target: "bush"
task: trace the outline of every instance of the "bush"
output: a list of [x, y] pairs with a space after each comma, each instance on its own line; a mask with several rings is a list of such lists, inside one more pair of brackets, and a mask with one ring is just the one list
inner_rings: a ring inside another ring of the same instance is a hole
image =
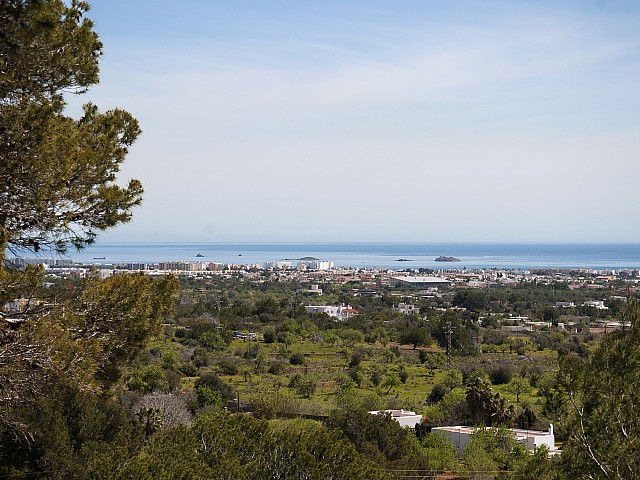
[[468, 385], [472, 383], [479, 378], [486, 378], [487, 375], [483, 368], [477, 365], [462, 365], [459, 369], [462, 375], [462, 380], [463, 384]]
[[258, 344], [254, 343], [250, 345], [249, 346], [243, 355], [245, 359], [249, 359], [252, 360], [258, 357], [258, 356], [260, 352], [260, 347]]
[[271, 328], [266, 330], [263, 334], [263, 338], [265, 343], [275, 343], [275, 342], [277, 338], [276, 333], [274, 329]]
[[356, 367], [351, 367], [347, 372], [348, 378], [349, 378], [354, 382], [356, 383], [358, 387], [361, 387], [361, 385], [364, 379], [364, 376], [360, 368]]
[[177, 353], [173, 350], [165, 350], [162, 355], [162, 366], [166, 369], [175, 368], [178, 362], [178, 357]]
[[519, 443], [508, 429], [501, 427], [495, 429], [477, 429], [472, 435], [467, 446], [463, 449], [462, 456], [463, 462], [468, 471], [483, 471], [512, 470], [520, 463], [527, 458], [528, 454], [524, 446]]
[[193, 377], [197, 375], [197, 369], [194, 365], [188, 364], [181, 364], [178, 368], [179, 371], [183, 374], [188, 377]]
[[363, 359], [363, 352], [359, 350], [355, 350], [351, 355], [349, 366], [351, 368], [359, 366]]
[[437, 383], [432, 389], [428, 397], [427, 398], [427, 402], [433, 404], [440, 402], [444, 397], [450, 390], [450, 389], [441, 383]]
[[513, 376], [513, 368], [507, 365], [503, 364], [495, 367], [489, 372], [489, 376], [491, 381], [493, 385], [499, 385], [506, 384], [510, 382]]
[[257, 418], [266, 419], [271, 419], [283, 416], [299, 414], [304, 410], [303, 401], [297, 398], [276, 393], [274, 394], [259, 396], [251, 399], [252, 409], [252, 415]]
[[210, 353], [205, 349], [200, 347], [194, 349], [191, 359], [196, 369], [203, 367], [208, 366], [210, 362]]
[[278, 412], [278, 408], [275, 400], [273, 396], [264, 396], [253, 398], [251, 401], [252, 408], [251, 410], [252, 414], [255, 418], [268, 420], [276, 418]]
[[379, 368], [374, 368], [370, 375], [370, 379], [373, 385], [377, 387], [382, 381], [382, 373]]
[[420, 350], [418, 355], [420, 363], [423, 364], [429, 359], [430, 352], [422, 350]]
[[379, 465], [394, 469], [407, 469], [416, 470], [424, 468], [424, 459], [416, 455], [415, 440], [415, 435], [403, 427], [388, 414], [371, 415], [364, 411], [352, 411], [344, 409], [339, 409], [331, 413], [327, 421], [328, 427], [340, 430], [353, 444], [357, 449], [376, 461]]
[[238, 372], [238, 367], [234, 364], [231, 362], [227, 360], [223, 360], [218, 363], [217, 368], [220, 374], [225, 375], [236, 375]]
[[390, 346], [390, 351], [394, 353], [397, 358], [400, 358], [402, 354], [401, 350], [400, 350], [399, 346], [395, 345], [391, 347]]
[[276, 375], [280, 375], [284, 370], [284, 363], [280, 361], [273, 361], [275, 362], [271, 362], [270, 367], [269, 365], [268, 373], [270, 373]]
[[305, 362], [305, 356], [301, 353], [294, 353], [289, 357], [289, 361], [291, 365], [303, 365]]
[[168, 392], [174, 392], [180, 390], [181, 381], [181, 377], [179, 373], [172, 369], [168, 369], [166, 372], [166, 377], [168, 385]]
[[166, 392], [170, 390], [170, 385], [167, 376], [167, 372], [158, 365], [152, 365], [133, 372], [127, 384], [129, 390], [141, 393], [162, 392]]
[[198, 386], [204, 385], [208, 386], [212, 390], [219, 391], [223, 400], [233, 399], [234, 395], [233, 394], [232, 388], [216, 375], [212, 373], [205, 373], [198, 378], [195, 383], [193, 387], [197, 390]]
[[203, 407], [208, 405], [220, 408], [224, 407], [220, 391], [211, 388], [205, 384], [201, 384], [196, 389], [196, 398], [199, 406]]
[[457, 452], [455, 447], [452, 442], [437, 434], [433, 433], [428, 433], [419, 440], [423, 447], [425, 455], [429, 461], [429, 469], [441, 471], [444, 470], [452, 470], [456, 468], [458, 464], [456, 456]]
[[277, 338], [278, 343], [282, 343], [288, 347], [290, 345], [294, 342], [295, 338], [293, 334], [287, 331], [282, 331], [278, 333]]
[[463, 375], [459, 371], [455, 369], [450, 369], [452, 370], [447, 371], [441, 383], [450, 390], [452, 390], [462, 385], [463, 383]]

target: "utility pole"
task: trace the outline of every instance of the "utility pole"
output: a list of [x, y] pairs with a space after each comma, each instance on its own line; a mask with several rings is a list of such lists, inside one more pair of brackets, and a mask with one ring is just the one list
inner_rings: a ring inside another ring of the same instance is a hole
[[451, 370], [452, 364], [451, 358], [452, 342], [452, 327], [451, 322], [452, 321], [448, 320], [447, 325], [447, 334], [448, 346], [447, 351], [448, 369]]

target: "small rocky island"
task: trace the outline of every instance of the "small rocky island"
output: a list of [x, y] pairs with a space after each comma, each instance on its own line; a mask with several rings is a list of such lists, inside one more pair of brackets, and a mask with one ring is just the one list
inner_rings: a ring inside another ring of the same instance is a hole
[[440, 256], [435, 259], [436, 262], [460, 262], [461, 260], [459, 258], [451, 256]]
[[404, 258], [400, 258], [395, 260], [397, 261], [395, 262], [410, 262], [414, 260]]

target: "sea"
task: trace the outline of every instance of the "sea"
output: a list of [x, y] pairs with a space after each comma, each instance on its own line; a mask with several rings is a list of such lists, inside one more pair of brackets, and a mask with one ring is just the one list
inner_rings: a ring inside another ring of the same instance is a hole
[[[155, 263], [165, 261], [199, 261], [239, 264], [261, 264], [274, 261], [290, 261], [295, 266], [299, 258], [310, 257], [333, 262], [336, 267], [380, 267], [394, 269], [413, 269], [426, 268], [438, 270], [449, 269], [505, 269], [528, 270], [534, 268], [585, 268], [603, 270], [640, 269], [640, 244], [618, 243], [97, 243], [82, 251], [71, 253], [67, 256], [77, 262], [102, 264], [123, 263]], [[459, 262], [435, 262], [438, 256], [449, 256], [459, 258]]]

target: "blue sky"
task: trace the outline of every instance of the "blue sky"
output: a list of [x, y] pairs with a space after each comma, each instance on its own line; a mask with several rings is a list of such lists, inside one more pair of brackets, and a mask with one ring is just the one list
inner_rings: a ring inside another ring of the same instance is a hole
[[639, 242], [640, 224], [637, 220], [640, 143], [640, 3], [633, 1], [320, 1], [192, 1], [188, 2], [95, 0], [90, 14], [104, 43], [100, 85], [70, 103], [70, 113], [77, 112], [79, 101], [93, 101], [102, 108], [123, 107], [138, 117], [144, 131], [124, 164], [122, 178], [137, 177], [145, 184], [145, 200], [131, 223], [101, 235], [104, 241], [587, 241]]

